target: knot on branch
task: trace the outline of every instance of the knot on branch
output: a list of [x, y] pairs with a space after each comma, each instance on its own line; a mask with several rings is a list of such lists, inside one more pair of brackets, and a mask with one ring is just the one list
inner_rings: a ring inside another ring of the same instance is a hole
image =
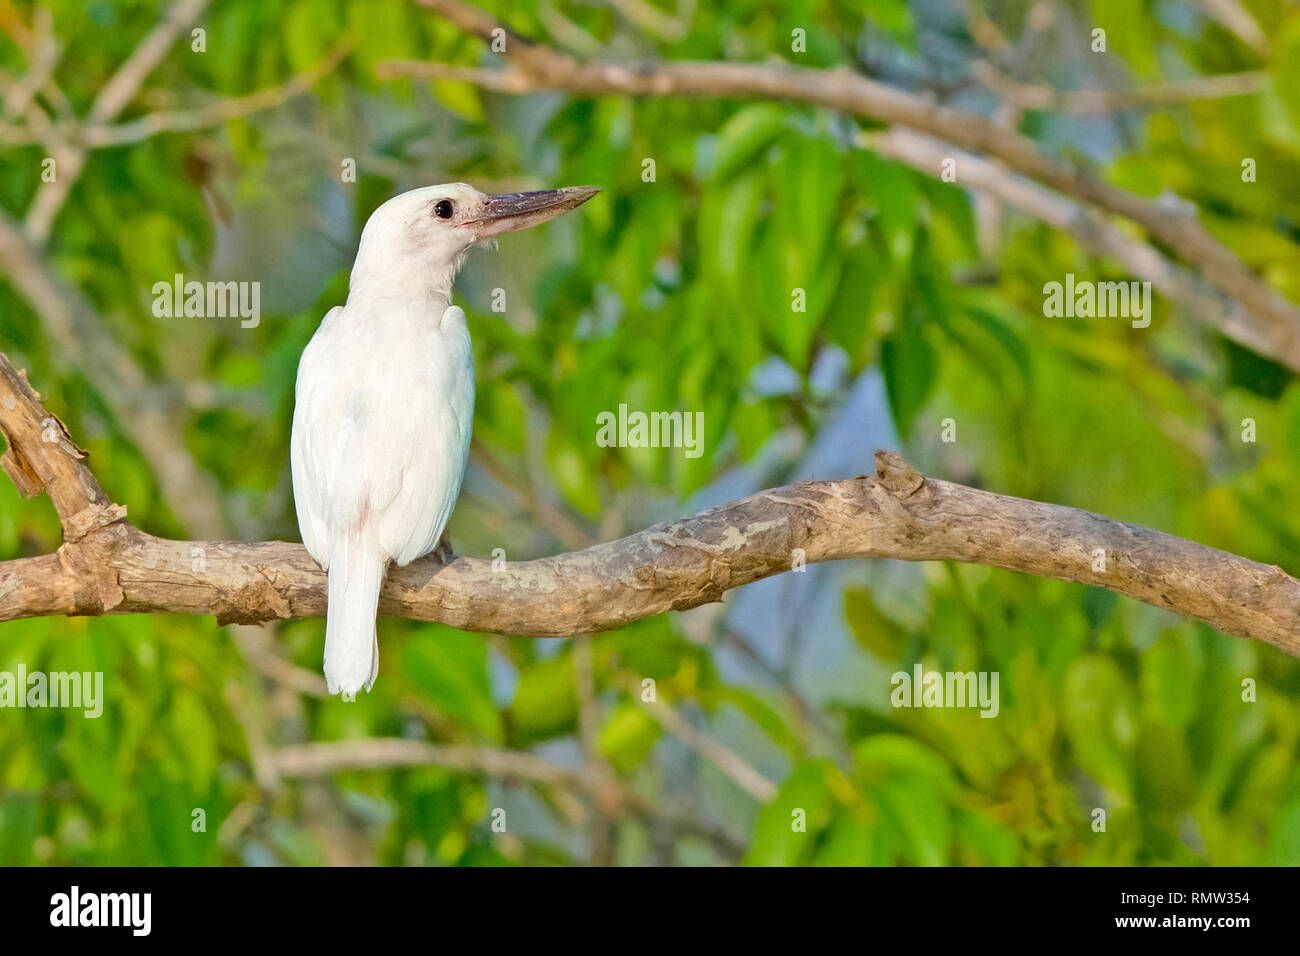
[[905, 498], [916, 492], [924, 484], [925, 478], [907, 463], [901, 456], [893, 452], [878, 450], [873, 454], [876, 467], [876, 476], [879, 483], [896, 497]]
[[98, 529], [126, 520], [127, 510], [125, 506], [111, 503], [106, 505], [92, 504], [71, 516], [64, 523], [64, 537], [66, 542], [74, 542], [82, 539]]
[[268, 569], [262, 568], [260, 573], [264, 576], [234, 589], [222, 592], [216, 602], [213, 610], [220, 625], [233, 624], [245, 624], [260, 625], [270, 620], [291, 618], [292, 610], [288, 601], [274, 586], [269, 577]]
[[124, 601], [125, 597], [116, 568], [98, 549], [72, 545], [65, 542], [56, 552], [62, 565], [70, 571], [76, 584], [73, 591], [71, 613], [76, 615], [99, 616], [115, 609]]

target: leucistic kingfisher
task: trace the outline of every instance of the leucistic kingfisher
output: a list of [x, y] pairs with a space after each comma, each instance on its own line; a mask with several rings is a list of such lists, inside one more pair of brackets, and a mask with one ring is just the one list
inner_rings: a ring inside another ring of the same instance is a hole
[[378, 671], [376, 620], [379, 593], [390, 561], [402, 566], [438, 548], [461, 486], [470, 446], [475, 389], [470, 339], [463, 310], [451, 304], [452, 283], [470, 249], [501, 234], [543, 223], [583, 204], [600, 190], [584, 187], [489, 195], [459, 183], [419, 188], [394, 197], [375, 210], [366, 223], [351, 273], [347, 302], [330, 310], [302, 354], [297, 375], [291, 442], [292, 481], [300, 531], [307, 550], [329, 575], [324, 669], [328, 690], [349, 697], [372, 686]]

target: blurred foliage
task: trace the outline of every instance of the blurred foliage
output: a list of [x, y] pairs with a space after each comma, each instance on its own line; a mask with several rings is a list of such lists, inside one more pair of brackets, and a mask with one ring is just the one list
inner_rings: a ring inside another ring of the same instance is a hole
[[[218, 0], [203, 17], [205, 54], [181, 38], [122, 118], [248, 94], [313, 68], [348, 30], [355, 47], [306, 97], [218, 126], [95, 151], [56, 223], [46, 256], [94, 304], [111, 336], [158, 386], [138, 400], [182, 406], [177, 448], [213, 477], [232, 537], [297, 539], [286, 456], [297, 358], [325, 311], [343, 300], [353, 243], [369, 211], [398, 189], [457, 179], [487, 190], [592, 183], [606, 191], [577, 214], [473, 256], [455, 290], [470, 316], [478, 370], [477, 455], [450, 530], [460, 553], [528, 558], [572, 548], [548, 513], [591, 540], [629, 532], [689, 508], [717, 482], [742, 474], [744, 491], [810, 477], [809, 451], [846, 409], [859, 376], [883, 376], [886, 421], [909, 460], [928, 473], [1149, 525], [1300, 573], [1300, 517], [1286, 509], [1300, 459], [1300, 385], [1287, 369], [1228, 342], [1157, 295], [1150, 330], [1119, 321], [1043, 319], [1041, 286], [1066, 274], [1126, 280], [1125, 263], [1095, 260], [1069, 236], [1007, 211], [983, 237], [970, 194], [854, 146], [860, 124], [819, 109], [745, 101], [498, 96], [463, 83], [376, 80], [375, 64], [398, 57], [484, 66], [483, 44], [403, 0]], [[733, 623], [703, 610], [639, 623], [591, 640], [597, 724], [585, 747], [652, 803], [678, 797], [738, 836], [749, 864], [1300, 864], [1300, 664], [1285, 655], [1098, 590], [978, 567], [926, 566], [889, 579], [863, 564], [807, 569], [850, 639], [819, 675], [776, 658], [750, 670], [725, 637]], [[573, 644], [478, 636], [405, 621], [381, 621], [381, 679], [355, 704], [297, 695], [249, 667], [239, 641], [209, 618], [138, 617], [17, 621], [0, 627], [0, 669], [104, 671], [107, 702], [99, 720], [66, 710], [0, 710], [0, 864], [307, 864], [352, 857], [384, 863], [567, 863], [590, 857], [589, 828], [552, 792], [435, 767], [340, 773], [325, 783], [259, 782], [257, 756], [269, 745], [382, 736], [532, 750], [566, 766], [580, 766], [584, 748]], [[1019, 79], [1062, 88], [1125, 88], [1213, 73], [1263, 71], [1263, 93], [1093, 118], [1027, 112], [1021, 126], [1048, 153], [1088, 155], [1117, 184], [1150, 197], [1169, 190], [1197, 205], [1205, 225], [1291, 300], [1300, 300], [1300, 8], [1246, 0], [1273, 45], [1265, 59], [1191, 2], [1062, 1], [1045, 24], [1031, 1], [975, 2], [1018, 52]], [[848, 0], [701, 4], [677, 40], [638, 27], [627, 3], [486, 4], [521, 32], [606, 58], [722, 59], [849, 67], [980, 110], [995, 106], [968, 78], [980, 51], [957, 3]], [[99, 481], [145, 531], [184, 537], [183, 502], [167, 501], [133, 434], [133, 408], [114, 405], [14, 288], [0, 283], [0, 345], [88, 449]], [[62, 57], [54, 76], [77, 116], [158, 18], [159, 3], [49, 0]], [[596, 446], [595, 415], [619, 407], [705, 412], [705, 456]], [[1001, 713], [889, 707], [889, 674], [915, 666], [1000, 673]], [[262, 282], [262, 321], [155, 318], [150, 289], [175, 275]], [[689, 725], [724, 742], [779, 786], [770, 802], [756, 801], [651, 716], [635, 691], [646, 678]], [[53, 508], [0, 482], [0, 556], [43, 554], [60, 545]], [[616, 861], [704, 863], [727, 858], [705, 841], [620, 815]], [[20, 220], [39, 189], [44, 146], [8, 146], [0, 170], [0, 207]], [[313, 619], [279, 625], [273, 643], [305, 672], [319, 672], [324, 625]], [[0, 40], [0, 68], [21, 77], [28, 64], [12, 33]], [[804, 613], [791, 640], [813, 647], [829, 636]], [[836, 669], [864, 676], [855, 694], [822, 679]], [[1088, 52], [1094, 24], [1108, 27], [1109, 53]], [[492, 809], [509, 807], [507, 833], [493, 832]], [[1258, 159], [1258, 182], [1240, 181], [1245, 156]], [[807, 52], [790, 51], [794, 28], [807, 30]], [[1241, 441], [1243, 418], [1257, 422], [1257, 443]], [[494, 288], [506, 289], [506, 314], [491, 310]], [[1108, 811], [1106, 832], [1092, 831], [1094, 807]], [[844, 458], [869, 468], [865, 445]], [[940, 440], [950, 416], [959, 441]]]

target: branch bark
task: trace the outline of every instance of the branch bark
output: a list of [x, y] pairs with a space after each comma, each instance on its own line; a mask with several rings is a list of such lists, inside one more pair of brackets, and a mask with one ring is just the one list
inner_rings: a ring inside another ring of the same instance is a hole
[[1199, 222], [1193, 209], [1173, 196], [1149, 199], [1103, 181], [1084, 167], [1042, 154], [1033, 140], [998, 125], [983, 115], [945, 106], [929, 98], [872, 80], [847, 68], [819, 69], [779, 65], [700, 61], [645, 62], [636, 64], [586, 63], [517, 35], [489, 13], [459, 0], [416, 0], [466, 32], [491, 39], [493, 29], [506, 29], [508, 37], [504, 69], [468, 68], [433, 62], [392, 61], [377, 66], [378, 76], [462, 80], [509, 95], [554, 90], [593, 95], [644, 95], [787, 100], [812, 104], [926, 134], [999, 161], [1009, 169], [1062, 194], [1072, 196], [1105, 213], [1128, 219], [1174, 250], [1231, 299], [1241, 303], [1249, 328], [1249, 340], [1242, 339], [1239, 327], [1226, 327], [1223, 333], [1300, 371], [1300, 308], [1260, 278]]
[[[392, 570], [381, 596], [379, 612], [481, 632], [558, 637], [615, 628], [655, 614], [721, 600], [726, 591], [807, 563], [858, 558], [979, 563], [1046, 577], [1095, 585], [1204, 621], [1225, 634], [1262, 640], [1300, 657], [1300, 582], [1279, 569], [1137, 525], [1067, 507], [1010, 497], [922, 476], [891, 452], [876, 452], [876, 475], [784, 486], [580, 551], [497, 566], [486, 560], [458, 557], [446, 566], [429, 557]], [[214, 615], [222, 622], [248, 623], [324, 614], [328, 579], [301, 545], [282, 542], [173, 541], [135, 529], [101, 491], [79, 451], [20, 374], [0, 354], [0, 427], [11, 446], [0, 462], [27, 497], [46, 489], [57, 506], [66, 541], [55, 554], [0, 562], [0, 621], [36, 616], [166, 612]]]

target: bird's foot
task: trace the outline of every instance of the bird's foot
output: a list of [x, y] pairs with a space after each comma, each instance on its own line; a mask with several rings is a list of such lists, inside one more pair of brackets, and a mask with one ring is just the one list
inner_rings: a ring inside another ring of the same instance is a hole
[[450, 564], [455, 557], [449, 537], [444, 533], [441, 538], [439, 543], [431, 553], [434, 558], [440, 563], [445, 565]]

